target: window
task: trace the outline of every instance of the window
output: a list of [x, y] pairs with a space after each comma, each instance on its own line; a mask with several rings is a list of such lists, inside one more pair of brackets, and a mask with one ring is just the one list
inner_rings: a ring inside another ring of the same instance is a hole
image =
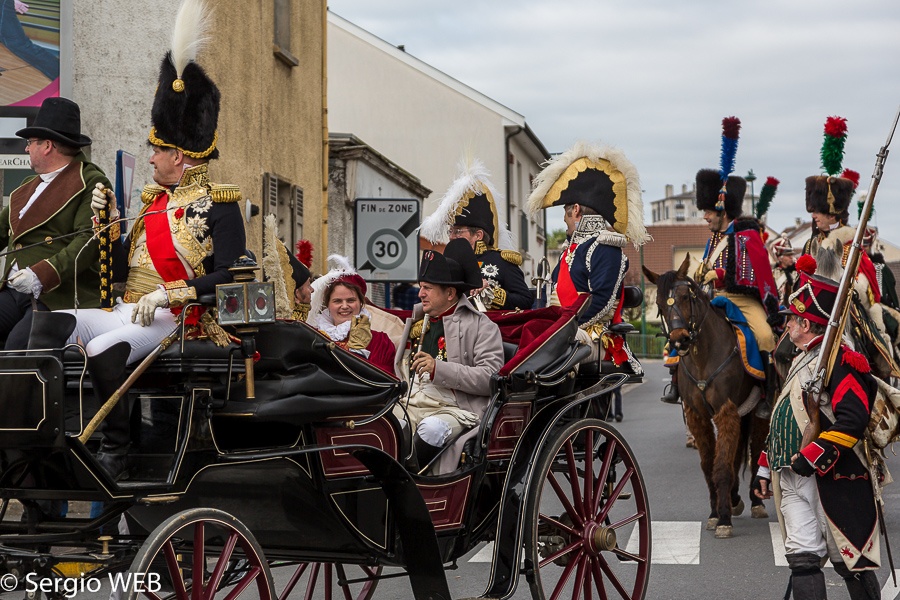
[[520, 246], [526, 254], [529, 250], [529, 222], [528, 217], [525, 213], [520, 211]]
[[294, 243], [303, 237], [303, 192], [302, 188], [280, 178], [276, 175], [267, 173], [264, 178], [264, 214], [275, 214], [278, 221], [278, 230], [284, 241], [292, 248]]
[[299, 65], [299, 59], [294, 56], [291, 52], [291, 32], [292, 10], [292, 0], [274, 0], [274, 28], [273, 51], [275, 56], [291, 68]]

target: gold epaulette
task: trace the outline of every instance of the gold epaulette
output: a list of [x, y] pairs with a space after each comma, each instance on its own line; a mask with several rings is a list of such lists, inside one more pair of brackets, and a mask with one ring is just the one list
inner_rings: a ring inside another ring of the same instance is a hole
[[517, 266], [521, 266], [524, 262], [522, 257], [520, 253], [516, 251], [510, 250], [500, 250], [501, 257], [506, 261], [513, 264]]
[[150, 204], [161, 194], [167, 191], [165, 187], [153, 183], [145, 186], [142, 191], [141, 196], [142, 202], [145, 204]]
[[424, 322], [424, 319], [421, 319], [413, 324], [410, 330], [410, 339], [417, 339], [421, 336]]
[[242, 198], [241, 192], [238, 186], [231, 184], [211, 184], [209, 191], [210, 196], [214, 202], [222, 203], [239, 202]]

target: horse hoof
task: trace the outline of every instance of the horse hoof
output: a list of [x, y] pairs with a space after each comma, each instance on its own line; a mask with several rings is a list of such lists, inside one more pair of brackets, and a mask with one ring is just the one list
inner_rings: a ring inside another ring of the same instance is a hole
[[745, 504], [744, 504], [743, 500], [739, 500], [738, 504], [733, 506], [731, 510], [732, 516], [738, 516], [742, 514], [745, 508]]
[[751, 507], [751, 517], [759, 519], [760, 518], [768, 518], [769, 516], [765, 506], [761, 505], [755, 505]]
[[715, 528], [715, 538], [720, 539], [724, 539], [731, 538], [733, 534], [733, 526], [729, 525], [721, 525], [716, 527]]
[[718, 518], [713, 517], [708, 519], [706, 527], [706, 530], [716, 530], [717, 528]]

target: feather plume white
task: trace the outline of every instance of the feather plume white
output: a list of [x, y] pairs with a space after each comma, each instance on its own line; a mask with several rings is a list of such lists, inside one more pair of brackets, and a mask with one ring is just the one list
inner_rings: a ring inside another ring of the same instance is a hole
[[637, 169], [620, 149], [610, 146], [595, 145], [584, 141], [578, 141], [572, 148], [558, 155], [546, 163], [543, 169], [534, 179], [532, 192], [526, 202], [526, 208], [532, 215], [536, 215], [544, 208], [543, 202], [553, 185], [573, 162], [583, 157], [593, 161], [603, 159], [609, 161], [613, 167], [625, 176], [627, 188], [628, 219], [625, 235], [637, 248], [652, 239], [645, 227], [640, 179]]
[[[486, 191], [494, 201], [494, 211], [503, 198], [490, 181], [490, 173], [481, 160], [467, 154], [459, 161], [458, 168], [459, 175], [452, 183], [439, 201], [436, 209], [421, 224], [419, 234], [433, 244], [445, 244], [448, 240], [448, 229], [454, 222], [462, 198], [468, 193], [481, 193]], [[499, 232], [495, 232], [494, 241], [500, 249], [514, 250], [513, 239], [507, 225], [498, 221]]]
[[171, 60], [179, 79], [188, 64], [195, 60], [200, 51], [207, 45], [210, 40], [211, 14], [206, 0], [184, 0], [177, 13], [171, 41]]
[[285, 276], [280, 255], [284, 246], [278, 237], [277, 224], [277, 219], [273, 213], [264, 218], [264, 250], [262, 264], [264, 273], [267, 279], [273, 282], [275, 290], [275, 297], [276, 319], [288, 319], [292, 317], [293, 302], [288, 296]]
[[313, 281], [312, 285], [313, 291], [311, 297], [309, 314], [306, 322], [314, 325], [317, 321], [318, 315], [322, 313], [324, 309], [325, 293], [326, 289], [336, 280], [345, 275], [358, 274], [352, 266], [348, 258], [344, 256], [336, 254], [328, 255], [327, 262], [336, 265], [329, 272]]

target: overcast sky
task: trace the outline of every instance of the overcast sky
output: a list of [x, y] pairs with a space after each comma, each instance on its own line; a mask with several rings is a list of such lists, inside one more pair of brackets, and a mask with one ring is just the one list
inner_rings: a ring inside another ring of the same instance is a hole
[[[757, 176], [756, 195], [767, 175], [782, 181], [769, 215], [769, 224], [779, 230], [807, 215], [804, 202], [804, 177], [820, 173], [819, 153], [826, 116], [845, 116], [849, 130], [843, 167], [861, 172], [860, 190], [868, 188], [878, 149], [883, 145], [900, 103], [900, 3], [896, 0], [757, 0], [753, 2], [644, 0], [617, 1], [457, 0], [448, 3], [416, 0], [329, 0], [329, 9], [392, 44], [403, 44], [407, 52], [525, 116], [529, 125], [550, 152], [562, 152], [578, 138], [618, 145], [636, 165], [641, 175], [645, 206], [664, 195], [665, 184], [691, 184], [698, 168], [718, 168], [722, 117], [736, 115], [742, 123], [735, 173], [744, 176], [751, 168]], [[900, 135], [896, 135], [877, 196], [875, 221], [884, 238], [900, 246]], [[850, 223], [857, 222], [854, 202]]]

